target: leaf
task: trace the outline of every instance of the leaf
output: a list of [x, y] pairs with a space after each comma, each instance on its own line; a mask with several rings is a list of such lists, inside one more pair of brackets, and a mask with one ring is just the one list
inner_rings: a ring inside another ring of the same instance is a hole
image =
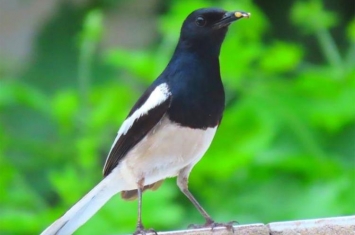
[[338, 22], [336, 14], [333, 12], [327, 11], [323, 9], [323, 5], [322, 1], [318, 0], [313, 0], [309, 1], [296, 1], [292, 8], [291, 13], [291, 19], [295, 25], [299, 26], [307, 33], [311, 33], [321, 28], [329, 28], [334, 26]]

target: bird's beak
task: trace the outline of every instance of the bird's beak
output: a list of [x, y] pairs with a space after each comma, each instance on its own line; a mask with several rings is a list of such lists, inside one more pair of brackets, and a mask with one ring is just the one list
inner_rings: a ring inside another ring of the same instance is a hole
[[240, 11], [235, 11], [233, 12], [227, 12], [220, 21], [216, 22], [213, 26], [213, 28], [218, 29], [228, 26], [231, 23], [238, 20], [242, 18], [249, 18], [251, 14], [246, 12]]

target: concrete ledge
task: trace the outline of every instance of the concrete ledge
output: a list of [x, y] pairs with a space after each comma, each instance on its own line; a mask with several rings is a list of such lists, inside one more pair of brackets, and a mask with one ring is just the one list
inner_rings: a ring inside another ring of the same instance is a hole
[[355, 234], [355, 216], [347, 216], [343, 217], [337, 217], [320, 219], [308, 220], [293, 221], [285, 222], [277, 222], [268, 224], [269, 229], [271, 235], [334, 235], [350, 235]]
[[[338, 217], [318, 219], [308, 220], [291, 221], [283, 222], [277, 222], [266, 224], [259, 223], [261, 224], [240, 225], [234, 226], [234, 233], [230, 231], [223, 227], [216, 227], [213, 231], [209, 228], [205, 229], [194, 229], [174, 231], [162, 232], [158, 232], [159, 235], [228, 235], [232, 234], [243, 235], [355, 235], [355, 216], [346, 216], [342, 217]], [[149, 233], [149, 235], [153, 235], [153, 233]]]
[[[209, 228], [199, 229], [195, 229], [183, 230], [167, 232], [160, 232], [157, 234], [162, 235], [226, 235], [233, 234], [233, 232], [232, 231], [228, 231], [226, 228], [222, 227], [217, 227], [213, 229], [213, 231]], [[269, 231], [268, 227], [263, 224], [251, 224], [249, 225], [242, 225], [234, 226], [234, 234], [257, 235], [269, 235]]]

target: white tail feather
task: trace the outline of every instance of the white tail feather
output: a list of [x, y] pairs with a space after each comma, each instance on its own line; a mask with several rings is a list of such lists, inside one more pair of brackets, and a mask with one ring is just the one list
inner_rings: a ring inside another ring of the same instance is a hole
[[87, 194], [60, 218], [57, 220], [41, 233], [41, 235], [70, 235], [95, 214], [112, 196], [124, 189], [124, 180], [118, 179], [113, 175], [115, 174], [110, 174], [105, 178]]

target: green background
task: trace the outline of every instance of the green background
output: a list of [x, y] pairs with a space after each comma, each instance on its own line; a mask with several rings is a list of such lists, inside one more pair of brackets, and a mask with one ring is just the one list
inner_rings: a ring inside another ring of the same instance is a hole
[[[63, 1], [37, 34], [30, 62], [19, 72], [13, 73], [4, 57], [0, 55], [0, 234], [37, 234], [66, 211], [101, 179], [102, 166], [117, 131], [133, 104], [144, 90], [159, 74], [166, 65], [177, 42], [181, 23], [191, 11], [202, 7], [215, 6], [229, 10], [238, 9], [251, 12], [251, 19], [237, 21], [231, 26], [221, 52], [221, 73], [227, 94], [227, 106], [222, 123], [209, 150], [190, 175], [190, 190], [216, 221], [238, 220], [240, 224], [338, 216], [354, 214], [355, 210], [355, 20], [352, 1], [311, 0], [273, 1], [230, 0], [212, 1], [158, 1], [156, 26], [158, 32], [153, 43], [142, 49], [113, 48], [101, 49], [100, 44], [105, 31], [105, 17], [108, 12], [120, 7], [121, 1], [91, 1], [78, 5]], [[146, 226], [161, 230], [181, 229], [192, 223], [204, 223], [203, 219], [178, 189], [174, 179], [168, 179], [158, 191], [144, 193], [143, 221]], [[116, 195], [90, 220], [75, 234], [121, 234], [134, 232], [137, 215], [137, 201], [127, 202]], [[136, 37], [141, 33], [136, 27]], [[132, 17], [140, 17], [132, 11]]]

